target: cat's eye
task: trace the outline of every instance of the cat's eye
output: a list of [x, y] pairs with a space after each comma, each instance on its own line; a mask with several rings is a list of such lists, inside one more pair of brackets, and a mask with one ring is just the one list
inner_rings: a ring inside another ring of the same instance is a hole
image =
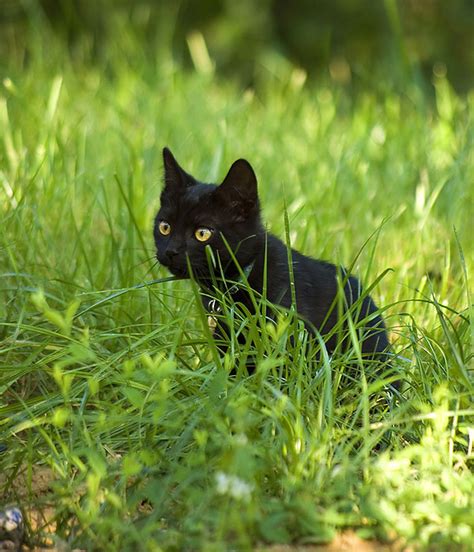
[[171, 230], [171, 226], [165, 221], [161, 221], [159, 224], [159, 230], [161, 234], [166, 235], [170, 234]]
[[195, 236], [198, 241], [203, 242], [208, 241], [210, 238], [212, 234], [212, 230], [208, 228], [204, 227], [199, 227], [195, 232]]

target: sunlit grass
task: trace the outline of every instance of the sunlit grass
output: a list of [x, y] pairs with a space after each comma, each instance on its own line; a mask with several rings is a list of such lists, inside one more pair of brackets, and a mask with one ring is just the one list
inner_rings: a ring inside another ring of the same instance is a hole
[[[40, 53], [22, 72], [11, 66], [0, 91], [0, 363], [0, 423], [7, 452], [0, 455], [1, 490], [7, 501], [16, 499], [10, 482], [19, 472], [49, 465], [57, 478], [48, 495], [22, 498], [26, 507], [54, 503], [58, 535], [74, 546], [104, 550], [250, 548], [261, 542], [320, 542], [347, 527], [356, 527], [364, 537], [397, 538], [422, 546], [468, 549], [473, 537], [474, 479], [472, 475], [473, 405], [469, 277], [472, 270], [472, 98], [457, 98], [446, 80], [437, 79], [433, 103], [407, 84], [407, 96], [360, 94], [353, 98], [329, 84], [305, 85], [286, 69], [254, 90], [243, 91], [208, 74], [185, 74], [168, 58], [150, 67], [138, 55], [136, 67], [117, 50], [105, 67], [90, 67], [51, 48], [50, 59]], [[247, 327], [248, 343], [240, 346], [234, 333], [228, 355], [220, 357], [190, 282], [173, 281], [155, 263], [151, 228], [161, 185], [161, 149], [170, 145], [184, 167], [203, 181], [218, 181], [235, 158], [247, 157], [257, 172], [264, 215], [270, 229], [304, 253], [352, 266], [367, 288], [383, 275], [372, 293], [385, 315], [395, 352], [405, 357], [392, 363], [402, 378], [403, 399], [387, 402], [386, 387], [393, 378], [388, 368], [375, 380], [361, 370], [349, 371], [357, 357], [356, 350], [332, 359], [305, 349], [305, 335], [297, 321], [282, 315], [277, 325], [267, 325], [263, 316], [250, 320], [227, 304], [225, 317]], [[257, 358], [257, 373], [248, 377], [245, 358]]]

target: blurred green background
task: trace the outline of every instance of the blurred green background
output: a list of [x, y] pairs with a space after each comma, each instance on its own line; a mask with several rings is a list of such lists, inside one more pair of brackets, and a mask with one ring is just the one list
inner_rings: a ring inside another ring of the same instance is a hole
[[[155, 63], [170, 55], [184, 66], [195, 66], [202, 71], [213, 71], [241, 82], [243, 86], [254, 86], [277, 67], [289, 62], [303, 69], [310, 79], [328, 78], [344, 86], [396, 86], [402, 94], [408, 78], [430, 92], [433, 74], [446, 77], [459, 93], [465, 93], [474, 86], [474, 2], [469, 0], [298, 0], [290, 2], [281, 0], [181, 0], [0, 0], [0, 64], [27, 63], [28, 49], [35, 47], [31, 39], [32, 28], [41, 33], [49, 26], [71, 52], [82, 60], [102, 63], [106, 61], [111, 44], [122, 46], [124, 58], [136, 55], [138, 43], [141, 56]], [[121, 28], [127, 28], [127, 41], [121, 44]], [[132, 49], [128, 43], [130, 28], [136, 42]]]

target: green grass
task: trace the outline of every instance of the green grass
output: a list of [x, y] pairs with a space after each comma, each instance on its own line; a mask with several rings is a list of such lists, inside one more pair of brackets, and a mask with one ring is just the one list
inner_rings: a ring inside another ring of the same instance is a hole
[[[346, 528], [356, 528], [362, 537], [395, 538], [421, 548], [469, 550], [474, 537], [473, 392], [469, 280], [472, 269], [473, 159], [473, 96], [457, 98], [444, 78], [435, 81], [435, 100], [425, 99], [409, 82], [403, 97], [380, 85], [353, 97], [329, 82], [304, 85], [299, 72], [284, 65], [269, 72], [256, 89], [244, 91], [207, 73], [185, 73], [165, 54], [153, 65], [123, 35], [107, 59], [94, 66], [62, 53], [50, 36], [36, 43], [37, 50], [30, 60], [10, 64], [0, 91], [0, 440], [9, 446], [0, 457], [4, 503], [18, 499], [10, 483], [22, 472], [49, 465], [56, 478], [48, 494], [20, 499], [25, 510], [54, 503], [58, 537], [74, 547], [102, 550], [197, 550], [250, 549], [262, 543], [322, 542]], [[161, 281], [169, 275], [155, 264], [152, 225], [161, 186], [161, 147], [170, 146], [183, 166], [202, 180], [219, 181], [235, 158], [246, 157], [256, 169], [265, 219], [270, 229], [304, 253], [352, 266], [367, 288], [383, 274], [372, 293], [384, 312], [395, 351], [408, 359], [393, 363], [403, 377], [403, 397], [388, 408], [383, 389], [390, 374], [373, 382], [362, 373], [346, 373], [358, 350], [317, 362], [304, 352], [304, 332], [285, 314], [274, 328], [228, 309], [225, 316], [247, 326], [250, 337], [246, 346], [231, 342], [231, 354], [220, 359], [190, 282]], [[244, 363], [247, 354], [257, 355], [257, 373], [248, 377]]]

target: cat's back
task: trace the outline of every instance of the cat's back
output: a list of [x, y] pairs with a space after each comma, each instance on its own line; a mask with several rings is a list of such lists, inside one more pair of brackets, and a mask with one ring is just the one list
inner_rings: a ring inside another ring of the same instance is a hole
[[[344, 267], [335, 265], [327, 261], [313, 258], [291, 249], [291, 262], [295, 287], [296, 305], [299, 315], [324, 332], [329, 330], [337, 321], [338, 305], [338, 288], [344, 286], [344, 295], [341, 299], [346, 309], [358, 301], [362, 293], [362, 286], [359, 280], [348, 272]], [[291, 278], [289, 267], [287, 246], [277, 238], [270, 235], [268, 239], [267, 268], [267, 296], [269, 300], [286, 308], [292, 305]], [[361, 313], [364, 317], [377, 309], [370, 297], [363, 297]]]
[[284, 243], [273, 235], [269, 235], [267, 241], [267, 296], [270, 301], [277, 303], [288, 309], [291, 305], [291, 276], [294, 280], [297, 309], [299, 314], [313, 322], [321, 319], [319, 311], [326, 313], [334, 298], [337, 290], [337, 271], [336, 266], [328, 262], [312, 258], [293, 249], [290, 252], [293, 276], [290, 273], [288, 248]]

